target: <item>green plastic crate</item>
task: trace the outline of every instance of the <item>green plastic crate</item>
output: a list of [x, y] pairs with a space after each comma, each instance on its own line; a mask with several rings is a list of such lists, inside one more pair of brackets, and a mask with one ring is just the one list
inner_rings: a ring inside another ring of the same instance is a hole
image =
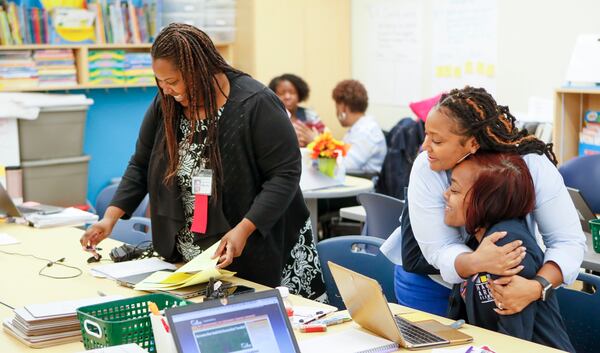
[[595, 252], [600, 253], [600, 219], [594, 219], [589, 221], [591, 236], [592, 234], [592, 240], [593, 248]]
[[77, 314], [81, 329], [85, 349], [101, 348], [111, 346], [130, 343], [135, 343], [146, 349], [151, 353], [156, 352], [153, 334], [147, 304], [148, 300], [154, 302], [161, 310], [175, 306], [185, 305], [189, 302], [172, 295], [156, 293], [130, 298], [77, 308]]

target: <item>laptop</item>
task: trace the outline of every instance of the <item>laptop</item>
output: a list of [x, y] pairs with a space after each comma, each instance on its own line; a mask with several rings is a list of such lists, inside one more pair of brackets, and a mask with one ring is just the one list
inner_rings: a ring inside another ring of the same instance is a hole
[[[205, 295], [208, 282], [195, 285], [171, 290], [156, 290], [152, 292], [165, 293], [169, 294], [174, 295], [182, 299], [187, 299]], [[155, 272], [148, 272], [117, 278], [115, 279], [119, 285], [133, 289], [138, 283], [145, 279], [149, 276]], [[232, 283], [227, 281], [222, 281], [222, 288], [228, 288], [232, 286]]]
[[464, 344], [473, 341], [472, 337], [433, 320], [427, 320], [414, 323], [392, 314], [387, 301], [378, 282], [375, 280], [355, 272], [329, 261], [328, 264], [335, 282], [350, 315], [355, 322], [368, 331], [394, 342], [403, 347], [411, 349], [442, 345]]
[[172, 308], [165, 311], [178, 353], [214, 353], [237, 352], [276, 353], [300, 352], [282, 300], [277, 290], [258, 292], [229, 297], [223, 300], [210, 300], [201, 303]]
[[597, 218], [591, 209], [581, 193], [578, 189], [567, 187], [570, 196], [574, 204], [580, 219], [581, 225], [584, 231], [589, 233], [590, 231], [589, 220], [595, 219]]
[[44, 205], [39, 205], [31, 207], [16, 206], [9, 195], [4, 186], [0, 182], [0, 213], [4, 213], [10, 217], [24, 217], [30, 214], [51, 214], [61, 212], [64, 208], [56, 206]]

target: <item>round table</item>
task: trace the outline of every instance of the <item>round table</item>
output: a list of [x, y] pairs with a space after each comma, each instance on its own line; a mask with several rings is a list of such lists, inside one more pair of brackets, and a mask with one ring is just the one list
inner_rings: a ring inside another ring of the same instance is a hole
[[305, 190], [302, 191], [307, 205], [309, 209], [313, 233], [314, 243], [318, 243], [318, 233], [317, 229], [318, 213], [318, 199], [339, 198], [355, 196], [361, 193], [372, 192], [374, 187], [372, 180], [350, 176], [345, 176], [344, 185], [335, 186], [321, 189]]

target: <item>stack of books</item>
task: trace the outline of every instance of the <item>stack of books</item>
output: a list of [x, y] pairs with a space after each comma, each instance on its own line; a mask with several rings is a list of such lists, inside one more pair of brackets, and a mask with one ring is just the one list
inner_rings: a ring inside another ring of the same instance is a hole
[[29, 88], [38, 86], [38, 72], [34, 61], [31, 56], [31, 51], [25, 50], [20, 50], [18, 51], [4, 51], [0, 52], [0, 89], [9, 88], [14, 89]]
[[108, 84], [125, 84], [125, 75], [124, 71], [125, 63], [125, 52], [122, 50], [92, 50], [88, 52], [89, 74], [89, 83], [97, 85]]
[[39, 77], [39, 87], [60, 86], [73, 86], [77, 85], [76, 71], [74, 55], [72, 49], [48, 49], [44, 50], [35, 50], [34, 57]]
[[72, 301], [67, 301], [28, 305], [14, 309], [14, 317], [5, 319], [3, 323], [3, 330], [28, 346], [35, 348], [40, 348], [74, 342], [81, 340], [81, 332], [80, 323], [77, 317], [76, 311], [79, 307], [97, 304], [115, 300], [122, 299], [122, 296], [110, 296], [106, 297], [98, 297]]
[[128, 84], [155, 83], [154, 74], [151, 65], [152, 65], [152, 61], [150, 53], [125, 53], [125, 79]]
[[589, 110], [584, 113], [584, 126], [580, 132], [579, 155], [585, 155], [600, 154], [600, 111]]

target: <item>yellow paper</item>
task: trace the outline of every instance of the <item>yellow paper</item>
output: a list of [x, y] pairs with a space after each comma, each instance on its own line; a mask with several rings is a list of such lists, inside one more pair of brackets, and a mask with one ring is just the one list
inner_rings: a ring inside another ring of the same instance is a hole
[[182, 272], [193, 273], [215, 268], [219, 258], [210, 259], [217, 249], [221, 241], [218, 241], [193, 259], [178, 269], [176, 272]]
[[486, 68], [486, 76], [490, 77], [491, 78], [495, 76], [495, 66], [492, 64], [488, 64]]
[[468, 60], [465, 64], [465, 74], [472, 74], [474, 70], [473, 67], [473, 62], [469, 61]]

